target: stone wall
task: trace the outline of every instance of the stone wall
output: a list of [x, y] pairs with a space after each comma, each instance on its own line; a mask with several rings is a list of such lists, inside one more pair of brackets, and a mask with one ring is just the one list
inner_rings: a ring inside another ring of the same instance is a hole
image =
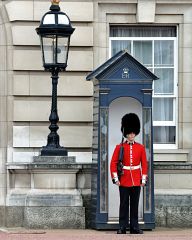
[[156, 226], [160, 227], [187, 228], [191, 228], [192, 226], [192, 208], [191, 204], [192, 200], [192, 191], [183, 190], [177, 191], [179, 190], [176, 190], [172, 191], [168, 191], [166, 194], [166, 191], [156, 191], [155, 200], [155, 208], [156, 222]]
[[192, 173], [192, 163], [166, 163], [160, 162], [162, 163], [155, 163], [155, 207], [156, 225], [163, 227], [177, 227], [181, 228], [188, 227], [192, 227], [192, 183], [191, 179]]

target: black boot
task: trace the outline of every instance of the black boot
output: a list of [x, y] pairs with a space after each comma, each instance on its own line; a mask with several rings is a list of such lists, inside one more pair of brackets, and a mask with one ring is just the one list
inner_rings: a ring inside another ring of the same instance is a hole
[[117, 230], [117, 234], [126, 234], [126, 228], [120, 227], [121, 228]]
[[130, 234], [143, 234], [143, 231], [140, 229], [130, 229]]

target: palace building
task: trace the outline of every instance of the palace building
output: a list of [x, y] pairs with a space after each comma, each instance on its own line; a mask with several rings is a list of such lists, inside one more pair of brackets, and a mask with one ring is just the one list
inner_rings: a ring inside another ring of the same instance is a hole
[[75, 30], [71, 37], [67, 70], [59, 73], [58, 88], [58, 105], [60, 145], [67, 149], [69, 157], [40, 157], [40, 149], [46, 145], [49, 128], [49, 117], [51, 106], [52, 85], [50, 72], [44, 71], [39, 38], [35, 29], [39, 26], [41, 18], [50, 9], [51, 1], [47, 0], [0, 0], [0, 7], [0, 180], [0, 226], [11, 227], [44, 228], [86, 228], [107, 229], [116, 228], [118, 224], [118, 191], [110, 179], [109, 166], [113, 148], [121, 141], [120, 120], [125, 112], [136, 112], [140, 117], [142, 129], [140, 134], [136, 140], [146, 145], [150, 170], [148, 186], [143, 189], [139, 210], [141, 229], [152, 229], [156, 226], [171, 227], [192, 227], [192, 63], [192, 0], [85, 0], [61, 1], [59, 5], [62, 12], [67, 14]]

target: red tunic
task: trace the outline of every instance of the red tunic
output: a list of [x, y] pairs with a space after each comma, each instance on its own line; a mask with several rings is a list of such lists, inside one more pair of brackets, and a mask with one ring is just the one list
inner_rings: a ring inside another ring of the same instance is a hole
[[[140, 144], [135, 142], [131, 145], [126, 142], [123, 145], [124, 149], [123, 164], [125, 168], [126, 169], [123, 169], [124, 174], [121, 176], [120, 181], [120, 186], [130, 187], [133, 186], [140, 186], [142, 178], [146, 180], [147, 174], [147, 162], [145, 148], [144, 146]], [[117, 145], [116, 146], [111, 161], [110, 167], [111, 175], [112, 179], [117, 177], [117, 165], [119, 157], [119, 152], [121, 144]], [[129, 168], [134, 167], [131, 169]]]

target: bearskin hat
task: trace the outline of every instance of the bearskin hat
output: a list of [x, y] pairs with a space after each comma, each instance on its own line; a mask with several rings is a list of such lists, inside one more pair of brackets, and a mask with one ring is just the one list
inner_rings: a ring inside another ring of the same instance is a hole
[[140, 121], [138, 116], [134, 113], [128, 113], [130, 114], [125, 114], [122, 118], [121, 126], [121, 130], [123, 134], [124, 137], [128, 136], [127, 135], [127, 134], [134, 133], [137, 135], [139, 134], [140, 130]]

